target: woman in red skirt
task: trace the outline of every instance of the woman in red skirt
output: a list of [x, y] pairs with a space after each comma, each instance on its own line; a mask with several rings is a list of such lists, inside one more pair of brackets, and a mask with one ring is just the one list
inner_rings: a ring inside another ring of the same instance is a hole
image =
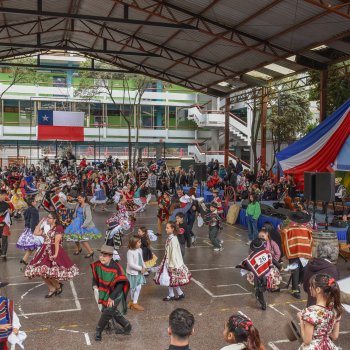
[[[60, 281], [64, 281], [71, 280], [80, 273], [77, 267], [70, 259], [62, 246], [62, 238], [64, 231], [63, 227], [58, 224], [58, 219], [55, 213], [51, 212], [47, 217], [42, 219], [34, 230], [34, 235], [38, 235], [43, 236], [44, 240], [43, 244], [37, 252], [31, 262], [27, 266], [25, 272], [25, 276], [30, 279], [36, 277], [42, 277], [48, 287], [49, 291], [45, 298], [49, 298], [55, 295], [61, 294], [63, 285]], [[48, 221], [46, 225], [44, 225], [44, 220]]]

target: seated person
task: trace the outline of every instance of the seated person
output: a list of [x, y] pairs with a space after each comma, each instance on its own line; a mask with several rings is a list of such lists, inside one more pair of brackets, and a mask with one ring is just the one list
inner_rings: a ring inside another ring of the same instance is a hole
[[186, 310], [187, 309], [178, 308], [173, 310], [169, 316], [169, 321], [168, 334], [170, 337], [170, 345], [168, 350], [189, 350], [189, 340], [190, 336], [194, 333], [194, 326], [195, 320], [193, 314]]

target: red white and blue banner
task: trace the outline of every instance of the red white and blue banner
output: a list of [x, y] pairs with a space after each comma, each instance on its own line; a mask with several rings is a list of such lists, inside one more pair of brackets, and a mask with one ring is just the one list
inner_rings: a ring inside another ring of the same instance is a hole
[[284, 173], [290, 174], [294, 174], [295, 178], [299, 183], [303, 183], [304, 172], [330, 172], [336, 170], [350, 170], [350, 114], [350, 98], [330, 116], [311, 132], [301, 139], [283, 150], [276, 155], [278, 161]]
[[80, 141], [84, 141], [84, 112], [59, 111], [45, 110], [38, 110], [38, 140], [59, 140]]

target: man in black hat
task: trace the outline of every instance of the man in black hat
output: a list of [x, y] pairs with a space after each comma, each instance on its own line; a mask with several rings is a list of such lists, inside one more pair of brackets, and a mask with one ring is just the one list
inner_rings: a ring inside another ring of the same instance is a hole
[[[127, 319], [121, 313], [125, 314], [127, 309], [126, 303], [126, 299], [130, 286], [128, 279], [125, 275], [121, 266], [112, 259], [113, 255], [113, 246], [102, 245], [100, 252], [99, 261], [94, 262], [91, 266], [93, 277], [92, 286], [96, 293], [99, 305], [102, 305], [102, 313], [96, 329], [95, 338], [96, 341], [102, 341], [102, 332], [112, 318], [118, 324], [123, 328], [115, 330], [116, 334], [130, 334], [131, 329], [131, 325]], [[120, 304], [122, 308], [122, 313], [117, 309]]]

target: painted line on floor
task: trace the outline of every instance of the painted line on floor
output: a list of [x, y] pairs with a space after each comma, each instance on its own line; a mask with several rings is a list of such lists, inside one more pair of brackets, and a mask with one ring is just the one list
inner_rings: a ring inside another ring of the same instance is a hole
[[276, 312], [283, 316], [285, 316], [285, 314], [281, 312], [273, 306], [275, 305], [273, 304], [269, 304], [268, 307], [269, 307], [275, 311]]
[[89, 346], [91, 346], [91, 343], [90, 338], [88, 333], [84, 333], [85, 341], [86, 339], [86, 344]]
[[71, 285], [72, 292], [75, 302], [76, 307], [80, 312], [81, 308], [81, 305], [79, 300], [77, 294], [73, 280], [70, 281], [70, 287]]
[[248, 316], [241, 311], [238, 311], [239, 314], [249, 319], [250, 319]]
[[40, 282], [22, 282], [18, 283], [11, 283], [7, 285], [10, 286], [24, 285], [33, 284], [31, 285], [36, 284], [41, 284], [41, 285], [44, 283]]
[[229, 284], [225, 285], [218, 285], [214, 287], [220, 288], [222, 287], [237, 286], [244, 290], [244, 291], [248, 292], [248, 290], [241, 285], [239, 284]]
[[298, 311], [303, 311], [301, 309], [292, 304], [289, 304], [290, 307]]
[[280, 348], [276, 345], [274, 344], [289, 343], [291, 342], [287, 339], [283, 339], [283, 340], [272, 341], [268, 343], [268, 346], [273, 350], [280, 350]]
[[225, 267], [211, 268], [199, 269], [189, 270], [192, 272], [209, 271], [211, 271], [225, 269], [234, 269], [237, 267], [233, 266], [227, 266]]
[[[29, 293], [35, 289], [40, 287], [41, 286], [45, 284], [46, 283], [40, 283], [35, 286], [29, 289], [24, 293], [21, 295], [20, 300], [21, 300], [18, 305], [18, 309], [21, 314], [24, 318], [28, 318], [28, 315], [24, 314], [23, 315], [23, 311], [21, 301], [23, 301], [25, 296]], [[20, 316], [19, 314], [18, 316]]]
[[77, 309], [66, 309], [64, 310], [56, 310], [52, 311], [42, 312], [19, 314], [17, 315], [23, 317], [28, 318], [28, 316], [44, 315], [46, 314], [59, 313], [72, 312], [81, 311]]
[[58, 330], [60, 331], [64, 331], [74, 333], [79, 333], [79, 331], [73, 330], [71, 330], [59, 328]]
[[252, 294], [250, 292], [240, 293], [236, 293], [220, 295], [216, 295], [214, 294], [209, 290], [200, 282], [192, 277], [191, 281], [192, 281], [205, 291], [207, 294], [213, 298], [229, 297], [234, 296], [239, 296], [248, 295]]

